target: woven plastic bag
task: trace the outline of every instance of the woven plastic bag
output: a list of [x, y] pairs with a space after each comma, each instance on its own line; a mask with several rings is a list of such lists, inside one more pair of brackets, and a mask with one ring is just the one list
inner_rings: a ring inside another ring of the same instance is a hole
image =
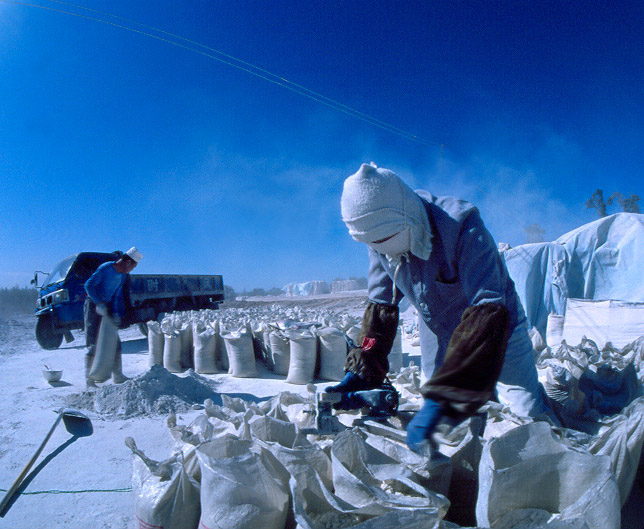
[[202, 512], [199, 526], [208, 529], [284, 529], [289, 503], [288, 486], [275, 475], [275, 468], [263, 453], [255, 453], [249, 450], [251, 445], [248, 441], [228, 440], [228, 453], [222, 453], [221, 447], [222, 437], [200, 445], [197, 450], [201, 471], [201, 498]]
[[286, 380], [287, 383], [303, 385], [313, 382], [317, 358], [317, 341], [316, 336], [309, 332], [291, 332], [289, 335], [290, 349], [290, 357], [288, 373]]
[[317, 332], [319, 343], [320, 367], [318, 376], [321, 380], [340, 381], [344, 376], [344, 369], [347, 353], [347, 344], [344, 333], [340, 330], [334, 327], [328, 327]]
[[498, 438], [492, 440], [484, 446], [479, 467], [479, 492], [476, 510], [477, 525], [489, 528], [509, 512], [527, 508], [544, 510], [554, 514], [553, 519], [565, 520], [583, 517], [589, 529], [620, 529], [620, 499], [619, 490], [611, 469], [610, 458], [572, 450], [554, 437], [550, 425], [544, 422], [534, 422], [517, 427]]
[[164, 341], [163, 364], [168, 371], [172, 373], [177, 373], [182, 372], [181, 353], [181, 339], [180, 332], [176, 330], [172, 322], [164, 319], [161, 324], [161, 328], [164, 335]]
[[149, 363], [149, 367], [156, 365], [163, 365], [164, 340], [164, 336], [161, 330], [159, 322], [153, 320], [147, 322], [148, 333], [147, 337], [148, 341]]
[[99, 329], [96, 346], [96, 351], [89, 377], [98, 382], [104, 382], [110, 378], [118, 344], [119, 337], [118, 334], [118, 327], [115, 325], [110, 317], [102, 317]]
[[195, 372], [202, 374], [213, 374], [219, 372], [216, 365], [216, 337], [214, 329], [210, 326], [199, 320], [193, 322], [192, 336], [193, 340], [194, 356]]
[[[179, 453], [165, 461], [159, 462], [151, 460], [138, 450], [132, 439], [128, 438], [126, 443], [138, 457], [134, 458], [133, 462], [132, 485], [134, 497], [134, 507], [136, 526], [141, 528], [158, 527], [165, 529], [197, 529], [200, 515], [200, 485], [190, 474], [186, 467], [191, 465], [191, 461], [184, 457], [184, 453]], [[195, 455], [194, 449], [189, 457], [194, 459]]]
[[252, 339], [251, 335], [246, 331], [223, 333], [222, 335], [225, 341], [227, 354], [230, 366], [229, 373], [234, 377], [256, 377], [259, 375], [256, 365]]
[[269, 336], [270, 350], [270, 360], [269, 365], [272, 365], [273, 370], [276, 374], [286, 376], [288, 372], [290, 360], [290, 348], [289, 339], [285, 334], [280, 331], [272, 331]]

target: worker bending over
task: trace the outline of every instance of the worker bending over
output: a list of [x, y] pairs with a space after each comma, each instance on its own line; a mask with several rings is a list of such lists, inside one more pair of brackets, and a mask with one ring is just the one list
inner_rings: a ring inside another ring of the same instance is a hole
[[[525, 313], [495, 242], [485, 226], [476, 207], [469, 203], [452, 197], [437, 197], [426, 191], [413, 191], [392, 171], [365, 164], [344, 182], [341, 204], [342, 218], [354, 240], [367, 244], [369, 255], [368, 291], [369, 299], [363, 318], [359, 346], [349, 352], [345, 367], [346, 375], [341, 383], [328, 389], [347, 397], [351, 392], [379, 387], [388, 373], [388, 358], [398, 327], [398, 304], [404, 295], [418, 311], [423, 371], [428, 381], [420, 388], [425, 403], [407, 427], [407, 443], [412, 450], [422, 452], [441, 417], [448, 417], [458, 421], [471, 416], [498, 391], [498, 399], [518, 415], [534, 417], [546, 411], [536, 369]], [[437, 336], [438, 348], [434, 347], [429, 330]]]

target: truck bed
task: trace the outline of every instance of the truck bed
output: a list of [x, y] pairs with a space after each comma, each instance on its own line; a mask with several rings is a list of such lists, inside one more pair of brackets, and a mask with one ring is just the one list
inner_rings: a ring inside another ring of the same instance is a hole
[[153, 274], [130, 274], [130, 287], [129, 291], [131, 303], [134, 305], [145, 300], [173, 297], [182, 297], [205, 296], [222, 300], [224, 295], [222, 275], [183, 275], [165, 274], [161, 275]]

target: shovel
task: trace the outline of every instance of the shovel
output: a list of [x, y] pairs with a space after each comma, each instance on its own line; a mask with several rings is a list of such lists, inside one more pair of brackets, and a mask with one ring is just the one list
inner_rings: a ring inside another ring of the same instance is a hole
[[89, 418], [77, 410], [62, 408], [59, 411], [54, 423], [36, 452], [21, 472], [5, 495], [0, 505], [0, 516], [2, 516], [5, 508], [16, 491], [44, 448], [59, 423], [62, 419], [67, 431], [75, 437], [83, 437], [91, 435], [93, 432], [92, 424]]

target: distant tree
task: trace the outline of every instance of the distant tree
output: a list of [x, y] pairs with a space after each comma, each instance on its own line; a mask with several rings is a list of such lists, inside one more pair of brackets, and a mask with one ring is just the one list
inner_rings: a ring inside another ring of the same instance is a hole
[[236, 294], [235, 290], [231, 287], [227, 285], [224, 285], [224, 299], [227, 300], [233, 300], [236, 298]]
[[4, 316], [12, 314], [26, 314], [33, 313], [35, 308], [38, 295], [37, 291], [33, 288], [21, 287], [16, 286], [11, 288], [0, 288], [0, 315]]
[[617, 202], [621, 208], [623, 212], [640, 213], [640, 209], [638, 203], [640, 199], [639, 195], [632, 194], [628, 197], [624, 197], [624, 195], [619, 192], [615, 192], [609, 197], [607, 201], [607, 205], [611, 205], [615, 202]]
[[589, 209], [596, 208], [600, 219], [607, 216], [607, 209], [606, 204], [604, 200], [603, 194], [603, 190], [597, 189], [586, 203], [586, 208]]
[[267, 291], [267, 295], [272, 296], [277, 296], [282, 295], [285, 293], [284, 292], [281, 288], [273, 287]]
[[524, 230], [526, 234], [526, 243], [538, 243], [544, 241], [544, 236], [545, 232], [539, 224], [534, 223], [526, 227]]

